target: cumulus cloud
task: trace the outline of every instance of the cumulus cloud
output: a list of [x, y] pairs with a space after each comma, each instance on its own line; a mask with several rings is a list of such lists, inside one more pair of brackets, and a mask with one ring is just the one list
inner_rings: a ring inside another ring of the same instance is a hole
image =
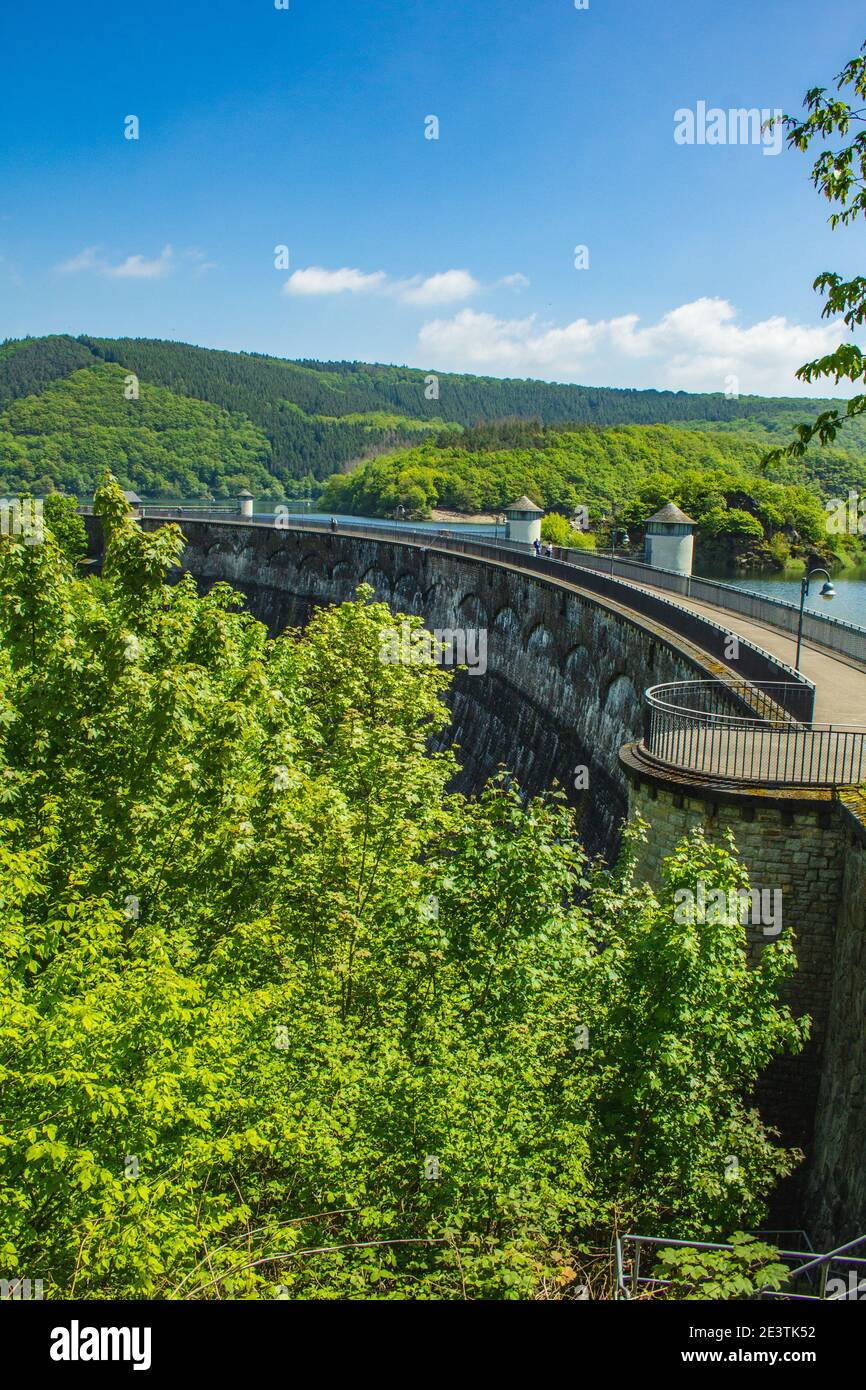
[[409, 281], [397, 287], [398, 296], [405, 302], [414, 304], [429, 305], [454, 302], [471, 297], [480, 289], [479, 283], [467, 270], [454, 269], [432, 275], [418, 282]]
[[[728, 378], [735, 378], [738, 393], [775, 394], [816, 394], [816, 387], [806, 388], [794, 379], [794, 370], [805, 361], [833, 350], [842, 337], [839, 324], [804, 327], [778, 315], [744, 327], [733, 304], [721, 298], [703, 298], [668, 311], [655, 323], [642, 326], [637, 313], [593, 321], [582, 317], [560, 327], [533, 316], [507, 320], [466, 308], [450, 319], [437, 318], [425, 324], [418, 335], [418, 349], [424, 364], [433, 361], [448, 369], [614, 385], [709, 391], [728, 390]], [[830, 394], [823, 386], [818, 393]]]
[[138, 254], [128, 256], [125, 261], [117, 265], [105, 267], [105, 273], [113, 277], [141, 279], [162, 278], [172, 268], [173, 258], [173, 252], [171, 246], [166, 246], [158, 258], [148, 259]]
[[290, 275], [284, 286], [284, 291], [291, 295], [320, 296], [343, 294], [378, 294], [394, 298], [402, 302], [426, 307], [457, 302], [467, 299], [481, 288], [477, 280], [466, 270], [452, 269], [425, 277], [419, 275], [403, 280], [391, 279], [384, 270], [366, 273], [356, 268], [345, 267], [334, 270], [314, 266], [297, 270]]
[[285, 283], [284, 290], [288, 294], [311, 296], [322, 296], [346, 293], [356, 294], [373, 292], [384, 288], [388, 277], [381, 271], [366, 274], [360, 270], [346, 267], [334, 270], [313, 266], [293, 272]]
[[67, 261], [57, 266], [57, 270], [63, 273], [75, 273], [85, 271], [94, 271], [113, 278], [148, 279], [161, 278], [170, 272], [174, 263], [174, 255], [171, 245], [166, 245], [158, 257], [150, 259], [138, 254], [129, 255], [121, 262], [113, 264], [99, 255], [99, 247], [87, 247]]

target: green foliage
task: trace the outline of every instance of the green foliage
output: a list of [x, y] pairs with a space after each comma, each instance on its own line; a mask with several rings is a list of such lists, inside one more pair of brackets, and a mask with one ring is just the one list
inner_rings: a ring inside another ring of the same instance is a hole
[[74, 565], [85, 558], [87, 551], [87, 537], [84, 522], [78, 512], [77, 499], [54, 491], [45, 497], [43, 505], [43, 514], [44, 522], [50, 529], [67, 563]]
[[703, 515], [701, 523], [702, 528], [708, 535], [717, 536], [755, 537], [762, 540], [764, 536], [763, 527], [758, 519], [740, 508], [714, 508]]
[[[545, 506], [571, 513], [578, 506], [588, 506], [593, 522], [610, 511], [611, 504], [628, 527], [638, 527], [665, 502], [674, 501], [699, 523], [700, 532], [713, 537], [766, 540], [784, 530], [795, 530], [800, 540], [816, 546], [826, 542], [825, 512], [814, 490], [790, 474], [785, 481], [770, 480], [759, 473], [764, 444], [760, 436], [714, 435], [704, 431], [657, 426], [630, 426], [606, 430], [554, 430], [532, 425], [533, 447], [499, 448], [498, 431], [475, 431], [476, 439], [489, 439], [490, 449], [470, 450], [471, 430], [457, 443], [426, 444], [372, 460], [327, 481], [322, 498], [325, 509], [359, 515], [393, 515], [401, 505], [406, 513], [424, 518], [435, 505], [466, 511], [499, 511], [525, 492]], [[561, 528], [560, 521], [547, 519], [545, 525]]]
[[[40, 546], [0, 539], [0, 1268], [45, 1278], [47, 1297], [523, 1298], [570, 1288], [578, 1254], [627, 1221], [688, 1238], [758, 1220], [773, 1182], [793, 1164], [743, 1099], [770, 1058], [803, 1034], [775, 994], [792, 961], [789, 944], [773, 943], [749, 970], [739, 923], [677, 927], [672, 896], [682, 884], [745, 882], [733, 854], [694, 838], [671, 861], [661, 897], [633, 882], [628, 856], [617, 873], [587, 869], [562, 795], [527, 802], [502, 778], [474, 802], [448, 792], [456, 757], [428, 748], [449, 717], [442, 698], [450, 678], [435, 666], [390, 664], [381, 655], [395, 619], [367, 590], [272, 642], [224, 583], [200, 598], [191, 577], [165, 582], [183, 544], [176, 526], [147, 533], [133, 523], [116, 483], [106, 478], [96, 497], [107, 540], [102, 578], [80, 578], [49, 525]], [[729, 1154], [740, 1156], [736, 1184], [724, 1176]]]
[[[812, 183], [834, 208], [828, 220], [832, 228], [849, 226], [866, 213], [866, 110], [862, 104], [866, 95], [866, 42], [857, 56], [849, 61], [835, 79], [839, 94], [849, 88], [854, 105], [822, 87], [811, 88], [804, 97], [805, 117], [782, 117], [789, 146], [805, 153], [816, 142], [823, 146], [836, 135], [849, 142], [836, 149], [823, 147], [812, 168]], [[797, 426], [795, 442], [766, 456], [768, 463], [787, 457], [801, 458], [816, 437], [823, 445], [835, 440], [841, 428], [859, 419], [866, 411], [866, 393], [860, 392], [850, 397], [843, 412], [838, 406], [821, 411], [815, 419]], [[813, 287], [825, 297], [822, 318], [841, 316], [848, 330], [854, 333], [866, 320], [866, 277], [859, 275], [846, 279], [836, 272], [824, 271], [814, 281]], [[796, 375], [809, 384], [831, 377], [837, 386], [841, 382], [866, 383], [866, 358], [857, 344], [844, 341], [834, 352], [800, 366]], [[852, 126], [856, 133], [848, 140]]]
[[[439, 399], [428, 399], [426, 371], [360, 363], [292, 362], [260, 355], [211, 350], [160, 340], [56, 337], [0, 343], [0, 409], [23, 397], [37, 396], [84, 367], [93, 370], [112, 364], [138, 377], [143, 386], [164, 388], [168, 396], [151, 391], [149, 421], [127, 411], [118, 455], [106, 459], [100, 426], [114, 431], [118, 418], [111, 402], [103, 402], [108, 412], [82, 421], [79, 394], [94, 403], [86, 388], [76, 386], [71, 396], [52, 395], [45, 431], [51, 444], [43, 447], [19, 439], [0, 453], [0, 480], [8, 492], [33, 481], [41, 493], [56, 487], [82, 491], [93, 486], [93, 472], [81, 450], [80, 430], [86, 428], [100, 468], [107, 462], [136, 490], [193, 497], [226, 494], [241, 471], [255, 492], [282, 500], [301, 479], [321, 480], [361, 460], [417, 442], [420, 433], [472, 454], [518, 451], [524, 474], [526, 457], [548, 449], [545, 426], [571, 424], [569, 432], [660, 424], [745, 435], [752, 454], [805, 414], [813, 417], [833, 403], [817, 401], [804, 407], [792, 401], [745, 397], [735, 402], [719, 395], [605, 389], [438, 373]], [[149, 430], [176, 429], [179, 408], [172, 398], [191, 403], [184, 424], [188, 435], [179, 456], [187, 466], [174, 471], [152, 435], [127, 434], [126, 425], [145, 423]], [[850, 467], [863, 467], [866, 432], [856, 431], [851, 438], [856, 458], [836, 452], [835, 463], [857, 487]], [[481, 490], [467, 477], [454, 485], [457, 507], [470, 511], [482, 504]], [[407, 501], [394, 503], [421, 512], [429, 505], [428, 479], [410, 483]], [[684, 445], [674, 441], [670, 464], [678, 471]], [[27, 466], [37, 452], [44, 471], [35, 479]], [[550, 503], [568, 510], [570, 494], [567, 487]], [[205, 419], [199, 411], [203, 401], [219, 409]], [[705, 452], [721, 463], [717, 444], [707, 443]], [[520, 486], [499, 504], [513, 500], [526, 487]], [[609, 439], [597, 456], [614, 453]], [[781, 481], [806, 481], [802, 471]], [[691, 456], [701, 466], [700, 444]]]
[[543, 541], [548, 542], [560, 547], [591, 549], [595, 547], [595, 537], [590, 533], [578, 530], [573, 527], [564, 515], [557, 513], [548, 513], [541, 521], [541, 536]]
[[326, 364], [300, 364], [259, 355], [208, 350], [183, 344], [142, 339], [82, 339], [97, 356], [137, 373], [142, 380], [163, 386], [181, 396], [196, 397], [248, 418], [268, 439], [274, 474], [286, 488], [292, 479], [311, 473], [320, 480], [351, 461], [417, 437], [418, 432], [442, 428], [444, 419], [422, 420], [430, 411], [415, 408], [424, 401], [422, 373], [414, 373], [416, 387], [404, 401], [388, 388], [388, 376], [399, 377], [397, 369], [364, 368], [353, 378]]
[[44, 494], [54, 489], [91, 496], [105, 467], [114, 468], [123, 486], [146, 495], [234, 497], [243, 486], [263, 494], [275, 484], [269, 470], [270, 449], [266, 438], [249, 421], [205, 403], [177, 396], [163, 388], [141, 383], [139, 399], [126, 399], [126, 374], [120, 367], [97, 363], [48, 386], [41, 393], [16, 400], [0, 414], [0, 471], [6, 491]]
[[682, 889], [697, 894], [699, 881], [724, 890], [729, 903], [732, 890], [748, 886], [746, 873], [729, 848], [710, 845], [698, 830], [664, 863], [664, 888], [659, 901], [625, 871], [619, 881], [600, 881], [591, 903], [599, 960], [593, 988], [602, 1031], [590, 1042], [598, 1058], [593, 1154], [606, 1200], [616, 1212], [618, 1228], [709, 1238], [741, 1221], [756, 1225], [762, 1214], [761, 1181], [791, 1172], [791, 1156], [774, 1147], [756, 1109], [745, 1101], [744, 1073], [757, 1077], [779, 1050], [800, 1050], [809, 1025], [772, 1006], [780, 983], [794, 968], [792, 941], [783, 938], [764, 948], [755, 967], [748, 963], [746, 930], [733, 911], [717, 924], [678, 923], [674, 905]]
[[665, 1298], [691, 1301], [704, 1300], [751, 1300], [764, 1289], [779, 1290], [788, 1276], [788, 1267], [779, 1260], [776, 1248], [740, 1231], [729, 1239], [730, 1250], [699, 1250], [694, 1248], [668, 1247], [659, 1251], [657, 1263], [652, 1271], [654, 1276], [671, 1282], [663, 1294]]
[[0, 345], [0, 408], [21, 397], [38, 393], [52, 382], [63, 379], [79, 369], [93, 364], [92, 354], [83, 344], [64, 335], [53, 335], [45, 338], [7, 341]]

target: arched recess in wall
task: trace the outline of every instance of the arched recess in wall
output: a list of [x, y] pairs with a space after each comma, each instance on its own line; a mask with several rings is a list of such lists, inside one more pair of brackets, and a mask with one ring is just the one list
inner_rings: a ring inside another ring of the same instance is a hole
[[339, 561], [330, 569], [330, 581], [336, 591], [345, 596], [351, 596], [357, 586], [354, 567], [349, 561]]
[[431, 610], [434, 604], [438, 604], [441, 598], [443, 590], [442, 582], [438, 580], [423, 590], [421, 598], [421, 611], [426, 613]]
[[254, 544], [250, 543], [243, 546], [238, 553], [238, 557], [241, 567], [249, 565], [250, 569], [255, 570], [257, 559], [260, 553], [258, 547]]
[[605, 722], [614, 724], [623, 732], [623, 736], [639, 731], [641, 719], [641, 699], [630, 677], [621, 672], [610, 679], [604, 692], [603, 711]]
[[489, 624], [487, 608], [475, 593], [471, 592], [463, 596], [459, 602], [457, 612], [462, 626], [488, 630]]
[[585, 686], [592, 680], [592, 662], [589, 650], [585, 645], [580, 644], [571, 648], [565, 653], [562, 664], [563, 675], [565, 679], [578, 686]]
[[202, 553], [206, 558], [215, 555], [233, 555], [237, 552], [235, 545], [225, 538], [221, 538], [210, 544], [202, 548]]
[[401, 574], [394, 585], [393, 592], [394, 603], [402, 610], [416, 614], [421, 612], [422, 598], [418, 577], [415, 573], [407, 571]]
[[294, 550], [287, 547], [283, 547], [272, 552], [267, 558], [266, 567], [280, 574], [284, 574], [287, 570], [294, 568], [296, 563], [296, 554]]
[[327, 566], [324, 558], [320, 551], [314, 550], [305, 552], [298, 561], [297, 568], [298, 576], [314, 574], [318, 577], [327, 578]]
[[491, 630], [491, 635], [505, 642], [514, 641], [519, 641], [521, 624], [517, 613], [511, 606], [505, 605], [496, 611], [494, 615]]
[[[235, 576], [237, 550], [235, 546], [224, 537], [203, 550], [201, 567], [203, 573], [221, 579], [227, 579]], [[187, 566], [189, 566], [189, 557], [187, 557]]]
[[556, 643], [553, 633], [542, 623], [536, 623], [526, 635], [525, 649], [528, 654], [554, 656]]
[[371, 586], [379, 598], [390, 600], [392, 583], [391, 578], [388, 574], [375, 566], [370, 566], [360, 578], [359, 583]]

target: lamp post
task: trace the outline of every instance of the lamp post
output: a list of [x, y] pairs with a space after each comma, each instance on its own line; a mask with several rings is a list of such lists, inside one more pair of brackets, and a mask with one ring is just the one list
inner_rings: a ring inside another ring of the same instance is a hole
[[810, 591], [810, 580], [819, 574], [826, 577], [820, 591], [820, 596], [829, 601], [835, 597], [835, 590], [832, 584], [829, 572], [820, 567], [807, 571], [801, 582], [801, 591], [795, 665], [796, 674], [800, 674], [800, 659], [803, 623], [805, 601]]
[[[616, 526], [616, 509], [613, 503], [609, 501], [610, 509], [611, 532], [610, 543], [609, 572], [612, 576], [617, 539], [623, 544], [629, 544], [629, 536], [626, 529]], [[606, 513], [602, 513], [600, 519], [603, 524], [608, 518]]]
[[[624, 545], [629, 543], [628, 531], [621, 527], [613, 526], [611, 533], [610, 568], [610, 574], [613, 575], [613, 569], [615, 553], [615, 547], [618, 539]], [[614, 519], [614, 514], [612, 513], [612, 522]]]

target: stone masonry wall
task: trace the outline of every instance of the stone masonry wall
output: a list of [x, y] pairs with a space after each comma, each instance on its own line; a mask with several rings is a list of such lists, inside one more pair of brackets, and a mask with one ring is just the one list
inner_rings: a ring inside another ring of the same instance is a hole
[[[246, 595], [249, 610], [276, 634], [288, 626], [303, 626], [316, 606], [349, 600], [362, 582], [394, 611], [421, 615], [429, 629], [484, 629], [487, 634], [487, 670], [485, 675], [457, 674], [449, 696], [452, 718], [446, 741], [454, 746], [462, 767], [455, 788], [473, 795], [501, 765], [510, 769], [526, 794], [541, 794], [558, 781], [581, 816], [581, 835], [587, 850], [613, 858], [627, 811], [627, 786], [617, 755], [621, 744], [641, 734], [643, 690], [651, 684], [704, 677], [709, 673], [671, 634], [553, 581], [477, 559], [410, 544], [324, 532], [219, 524], [184, 518], [182, 528], [187, 540], [181, 563], [204, 588], [222, 579]], [[575, 768], [588, 768], [588, 790], [574, 790]], [[98, 523], [87, 517], [92, 548], [99, 549]]]
[[825, 1044], [814, 1141], [814, 1159], [808, 1177], [805, 1206], [807, 1224], [818, 1248], [834, 1248], [866, 1233], [866, 795], [844, 794], [839, 809], [839, 836], [844, 848], [844, 874], [842, 883], [828, 1028]]
[[[795, 1015], [809, 1014], [812, 1019], [812, 1034], [803, 1052], [796, 1057], [782, 1057], [769, 1068], [759, 1084], [756, 1098], [766, 1121], [779, 1128], [786, 1142], [805, 1148], [811, 1164], [817, 1099], [831, 1018], [836, 921], [845, 864], [845, 846], [832, 800], [792, 799], [786, 807], [762, 804], [767, 798], [743, 795], [720, 801], [692, 792], [665, 789], [645, 779], [632, 784], [629, 810], [649, 821], [651, 828], [638, 860], [637, 871], [640, 878], [658, 885], [662, 861], [693, 828], [701, 824], [709, 841], [720, 843], [729, 829], [749, 873], [752, 888], [781, 889], [783, 932], [794, 932], [798, 969], [783, 987], [783, 997]], [[802, 1211], [802, 1172], [797, 1182], [788, 1185], [781, 1207], [791, 1216]], [[760, 927], [747, 927], [748, 950], [753, 959], [773, 938], [764, 935]]]

